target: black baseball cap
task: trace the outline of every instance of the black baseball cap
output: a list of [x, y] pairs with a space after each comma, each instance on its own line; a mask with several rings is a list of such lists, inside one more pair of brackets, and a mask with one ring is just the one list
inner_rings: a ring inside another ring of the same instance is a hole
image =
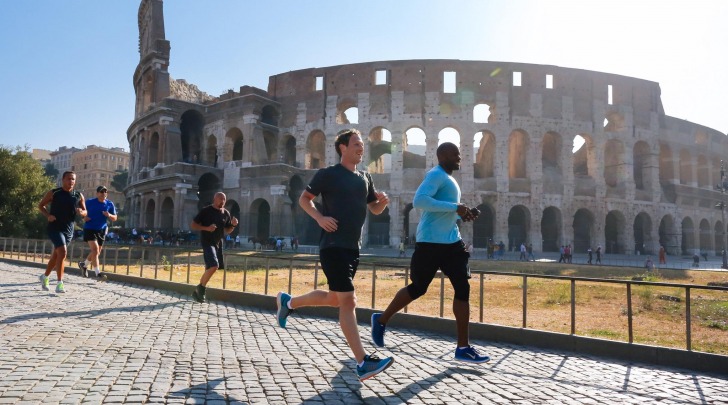
[[96, 190], [96, 192], [103, 192], [107, 191], [107, 188], [104, 186], [98, 186]]

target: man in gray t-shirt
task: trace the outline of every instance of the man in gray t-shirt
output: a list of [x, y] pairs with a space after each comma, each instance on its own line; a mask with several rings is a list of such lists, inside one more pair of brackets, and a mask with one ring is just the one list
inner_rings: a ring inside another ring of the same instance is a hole
[[[285, 328], [288, 316], [296, 308], [308, 306], [330, 306], [339, 308], [339, 323], [357, 362], [357, 373], [360, 380], [368, 379], [388, 368], [394, 362], [390, 356], [382, 359], [374, 355], [366, 355], [358, 331], [355, 309], [356, 301], [353, 280], [358, 266], [361, 230], [368, 210], [377, 216], [384, 211], [389, 201], [385, 192], [376, 192], [370, 175], [356, 168], [362, 160], [364, 145], [360, 132], [354, 129], [339, 132], [334, 146], [341, 159], [339, 164], [319, 170], [299, 199], [299, 205], [321, 226], [320, 251], [321, 265], [329, 284], [329, 291], [315, 290], [303, 295], [294, 297], [282, 292], [277, 295], [277, 319], [280, 326]], [[313, 201], [320, 194], [322, 198], [322, 208], [318, 211]]]

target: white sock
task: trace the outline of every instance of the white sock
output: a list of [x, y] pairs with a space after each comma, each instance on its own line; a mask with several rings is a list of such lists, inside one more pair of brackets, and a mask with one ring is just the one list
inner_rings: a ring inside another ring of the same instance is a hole
[[87, 259], [84, 261], [85, 267], [89, 268], [88, 267], [90, 266], [91, 262]]
[[93, 269], [97, 277], [98, 277], [100, 273], [100, 269], [97, 267]]
[[360, 362], [362, 363], [357, 363], [358, 366], [361, 367], [364, 365], [364, 361]]

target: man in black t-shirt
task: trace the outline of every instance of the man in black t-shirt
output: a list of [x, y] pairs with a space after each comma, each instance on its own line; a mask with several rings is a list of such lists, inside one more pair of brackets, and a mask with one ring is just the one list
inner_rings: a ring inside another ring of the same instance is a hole
[[193, 293], [194, 299], [201, 303], [205, 302], [205, 297], [206, 286], [208, 282], [217, 269], [224, 269], [223, 244], [223, 239], [226, 234], [230, 234], [238, 224], [238, 220], [234, 217], [224, 207], [226, 200], [226, 194], [219, 192], [214, 195], [213, 203], [205, 207], [196, 215], [191, 224], [192, 229], [200, 232], [201, 242], [206, 269], [200, 280], [200, 282]]
[[[385, 193], [376, 191], [370, 175], [356, 168], [362, 160], [364, 145], [360, 132], [355, 129], [340, 131], [334, 143], [341, 163], [319, 170], [299, 199], [299, 204], [322, 228], [319, 246], [321, 265], [329, 284], [329, 291], [315, 290], [303, 295], [294, 297], [282, 292], [277, 295], [277, 319], [279, 326], [285, 328], [287, 318], [294, 309], [307, 306], [325, 306], [338, 307], [340, 326], [357, 362], [357, 373], [360, 380], [370, 378], [389, 367], [394, 362], [391, 357], [381, 359], [374, 355], [366, 355], [358, 331], [355, 309], [356, 301], [353, 280], [358, 266], [361, 232], [368, 210], [377, 216], [384, 211], [389, 201]], [[322, 198], [322, 210], [317, 209], [313, 201], [320, 194]]]

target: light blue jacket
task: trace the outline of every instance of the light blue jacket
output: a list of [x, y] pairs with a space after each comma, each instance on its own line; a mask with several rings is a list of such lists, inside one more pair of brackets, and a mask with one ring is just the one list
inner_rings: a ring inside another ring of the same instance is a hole
[[456, 221], [460, 218], [456, 212], [461, 196], [461, 191], [455, 179], [446, 172], [442, 167], [438, 165], [429, 171], [415, 193], [413, 204], [414, 207], [423, 211], [422, 216], [417, 228], [416, 242], [424, 242], [446, 244], [452, 244], [462, 239]]

